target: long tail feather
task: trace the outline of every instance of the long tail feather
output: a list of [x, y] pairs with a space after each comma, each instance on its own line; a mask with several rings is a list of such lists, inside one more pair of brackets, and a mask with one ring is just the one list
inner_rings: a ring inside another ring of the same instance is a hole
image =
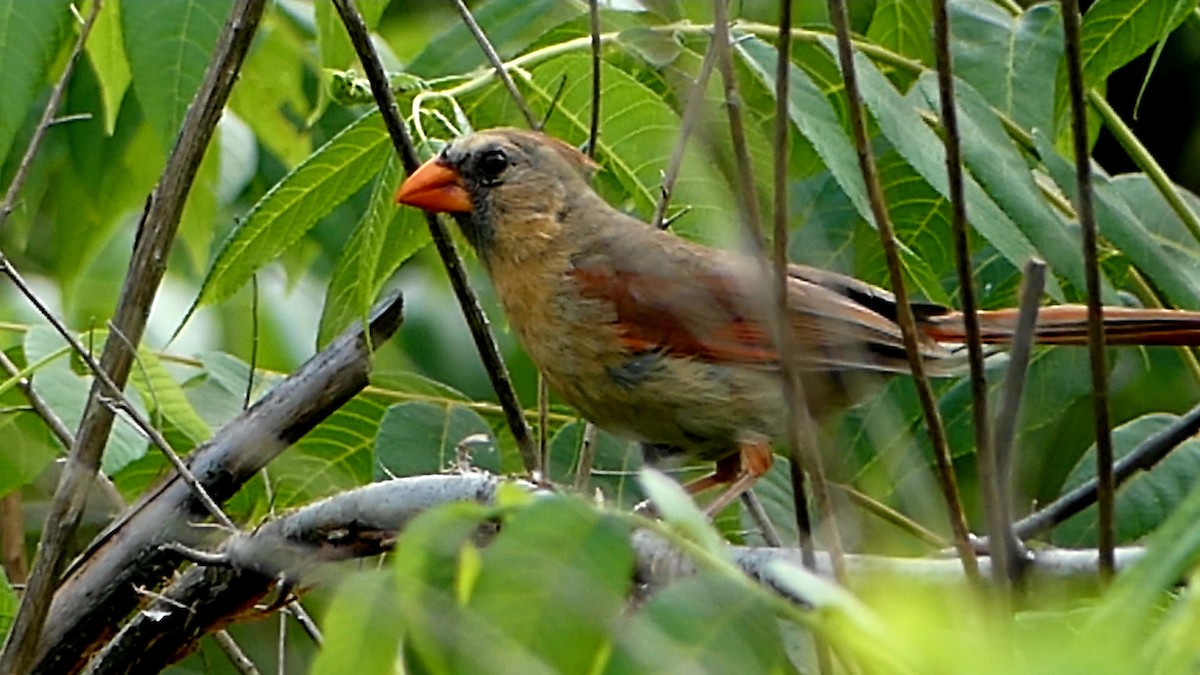
[[[1109, 345], [1200, 345], [1200, 312], [1154, 309], [1141, 309], [1117, 307], [1104, 307], [1103, 311], [1105, 339]], [[1040, 308], [1036, 326], [1037, 341], [1044, 344], [1086, 345], [1088, 341], [1087, 310], [1084, 305], [1061, 305]], [[1018, 313], [1016, 309], [979, 312], [983, 342], [990, 344], [1002, 344], [1010, 342], [1014, 335]], [[937, 341], [954, 343], [967, 340], [961, 312], [952, 312], [947, 314], [928, 318], [921, 323], [924, 334]]]

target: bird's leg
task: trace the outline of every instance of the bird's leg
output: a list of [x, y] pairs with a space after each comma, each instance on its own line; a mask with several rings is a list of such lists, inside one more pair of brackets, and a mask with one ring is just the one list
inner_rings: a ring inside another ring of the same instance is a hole
[[737, 453], [717, 461], [715, 471], [686, 485], [684, 490], [693, 495], [702, 490], [718, 485], [727, 485], [726, 489], [712, 502], [705, 507], [705, 514], [711, 518], [721, 511], [745, 492], [763, 475], [769, 471], [773, 463], [773, 454], [769, 443], [764, 440], [740, 441]]

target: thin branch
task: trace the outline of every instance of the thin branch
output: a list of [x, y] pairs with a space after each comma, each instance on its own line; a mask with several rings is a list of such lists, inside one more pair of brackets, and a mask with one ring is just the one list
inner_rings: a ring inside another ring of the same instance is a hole
[[599, 429], [593, 424], [587, 421], [583, 431], [576, 471], [574, 486], [575, 492], [581, 492], [589, 485], [595, 452], [595, 444]]
[[[537, 455], [531, 431], [512, 385], [508, 371], [489, 328], [487, 319], [467, 278], [461, 257], [447, 231], [435, 215], [427, 212], [425, 216], [431, 236], [441, 258], [481, 359], [504, 412], [508, 426], [517, 444], [526, 471], [531, 473], [537, 468]], [[365, 25], [352, 0], [333, 0], [362, 64], [394, 146], [401, 157], [406, 173], [410, 174], [418, 168], [419, 161], [407, 129], [399, 115], [388, 80]]]
[[598, 0], [588, 0], [589, 12], [589, 23], [591, 43], [592, 86], [589, 134], [586, 150], [588, 157], [594, 158], [599, 136], [602, 85], [601, 78], [601, 44], [600, 35], [601, 25], [598, 4]]
[[838, 57], [846, 89], [851, 122], [858, 159], [887, 264], [893, 292], [896, 298], [897, 317], [933, 448], [939, 482], [949, 513], [956, 547], [967, 577], [978, 578], [978, 568], [958, 490], [953, 464], [940, 414], [925, 372], [918, 343], [915, 321], [904, 284], [895, 235], [885, 202], [867, 132], [865, 114], [859, 91], [850, 35], [849, 21], [844, 0], [828, 0], [830, 15], [836, 30]]
[[[147, 491], [142, 500], [106, 529], [79, 558], [54, 598], [42, 637], [39, 671], [56, 672], [96, 649], [104, 631], [120, 623], [140, 601], [134, 588], [157, 585], [180, 563], [178, 557], [157, 548], [167, 540], [190, 544], [205, 540], [211, 528], [201, 531], [188, 523], [208, 516], [198, 503], [194, 492], [175, 474]], [[392, 294], [372, 312], [368, 333], [360, 322], [352, 326], [244, 412], [233, 419], [189, 456], [190, 467], [214, 500], [226, 501], [263, 467], [364, 388], [367, 382], [373, 348], [395, 333], [402, 319], [400, 294]]]
[[227, 631], [221, 630], [214, 635], [214, 638], [221, 650], [226, 654], [230, 661], [237, 671], [243, 675], [259, 675], [259, 671], [253, 662], [245, 653], [229, 634]]
[[538, 456], [539, 460], [537, 471], [541, 476], [541, 480], [550, 482], [550, 447], [549, 424], [549, 402], [550, 394], [548, 384], [543, 374], [539, 370], [537, 379], [538, 433]]
[[455, 7], [489, 62], [507, 90], [531, 129], [540, 131], [540, 125], [524, 97], [516, 86], [495, 49], [463, 0], [452, 0]]
[[1088, 144], [1087, 118], [1080, 43], [1080, 13], [1078, 0], [1063, 0], [1062, 7], [1066, 60], [1071, 108], [1071, 121], [1076, 169], [1077, 209], [1082, 236], [1088, 315], [1088, 345], [1092, 377], [1094, 426], [1097, 446], [1096, 456], [1098, 487], [1098, 550], [1102, 569], [1109, 573], [1113, 572], [1113, 551], [1115, 544], [1113, 453], [1108, 400], [1107, 364], [1103, 326], [1101, 284], [1097, 251], [1097, 233], [1091, 185], [1091, 160]]
[[[1200, 432], [1200, 405], [1178, 419], [1168, 427], [1155, 434], [1121, 457], [1113, 467], [1114, 487], [1119, 487], [1139, 471], [1148, 471], [1167, 456], [1173, 449]], [[1047, 531], [1095, 503], [1098, 495], [1098, 479], [1094, 477], [1060, 497], [1050, 504], [1014, 524], [1014, 532], [1022, 539], [1027, 539]]]
[[1003, 384], [1003, 396], [997, 413], [992, 446], [995, 457], [996, 513], [995, 518], [1001, 522], [1001, 527], [989, 531], [989, 539], [999, 544], [993, 547], [994, 575], [1006, 574], [1005, 582], [996, 575], [992, 579], [1003, 588], [1005, 583], [1017, 583], [1022, 573], [1024, 556], [1021, 543], [1012, 529], [1012, 454], [1019, 410], [1025, 384], [1031, 352], [1036, 340], [1036, 324], [1040, 300], [1044, 289], [1046, 264], [1035, 258], [1026, 265], [1017, 322], [1010, 350], [1010, 360]]
[[[264, 0], [241, 0], [234, 8], [221, 34], [200, 90], [185, 116], [181, 132], [141, 221], [126, 278], [112, 322], [134, 345], [141, 340], [152, 301], [163, 275], [187, 195], [240, 68], [265, 4]], [[54, 581], [65, 557], [65, 545], [79, 524], [87, 494], [99, 467], [100, 456], [111, 429], [114, 414], [101, 399], [106, 386], [102, 381], [110, 377], [119, 393], [130, 371], [133, 353], [119, 340], [107, 340], [100, 364], [106, 378], [96, 373], [79, 430], [49, 513], [28, 586], [0, 661], [0, 672], [27, 672], [39, 648], [39, 638], [50, 604]]]
[[780, 547], [784, 545], [781, 538], [769, 517], [761, 500], [753, 490], [747, 490], [740, 495], [740, 501], [751, 517], [758, 529], [761, 536], [768, 546], [775, 547]]
[[918, 523], [904, 514], [862, 492], [850, 485], [830, 482], [832, 488], [839, 491], [855, 504], [868, 513], [898, 528], [906, 533], [927, 544], [934, 550], [941, 550], [949, 547], [949, 542], [941, 536]]
[[0, 564], [10, 584], [24, 584], [28, 576], [28, 561], [25, 550], [25, 533], [22, 503], [22, 496], [20, 490], [15, 490], [0, 498]]
[[[68, 452], [75, 442], [72, 433], [53, 410], [37, 392], [15, 363], [0, 349], [0, 366], [10, 377], [17, 378], [16, 384], [30, 404], [30, 407], [39, 417], [59, 442], [64, 452]], [[96, 478], [100, 491], [115, 510], [119, 511], [125, 507], [125, 502], [123, 497], [110, 479], [101, 472], [97, 472]]]
[[[950, 49], [949, 24], [946, 0], [933, 0], [934, 34], [941, 117], [951, 212], [951, 228], [969, 362], [973, 428], [977, 459], [977, 469], [988, 532], [994, 537], [1000, 537], [1008, 523], [1001, 515], [998, 469], [988, 428], [987, 384], [984, 357], [967, 226], [966, 206], [963, 191], [962, 155]], [[993, 580], [998, 587], [1005, 588], [1010, 577], [1005, 557], [1001, 557], [998, 563], [993, 565]]]
[[716, 62], [715, 39], [711, 38], [702, 60], [699, 71], [690, 91], [680, 118], [678, 135], [662, 179], [660, 196], [650, 221], [654, 226], [664, 230], [667, 226], [665, 216], [670, 200], [672, 191], [679, 174], [689, 138], [699, 117], [709, 80]]
[[1130, 158], [1148, 177], [1196, 241], [1200, 243], [1200, 217], [1188, 206], [1177, 188], [1160, 165], [1102, 95], [1094, 89], [1088, 89], [1087, 99], [1091, 106], [1098, 111], [1105, 126], [1126, 152]]
[[[837, 531], [825, 477], [819, 442], [795, 361], [782, 355], [796, 353], [797, 347], [789, 322], [785, 319], [790, 313], [788, 305], [790, 216], [788, 162], [790, 155], [790, 118], [788, 113], [791, 61], [791, 2], [782, 2], [780, 6], [775, 84], [774, 150], [773, 157], [773, 287], [776, 318], [776, 341], [780, 350], [783, 375], [782, 392], [786, 406], [785, 417], [786, 440], [789, 454], [789, 469], [793, 492], [793, 506], [800, 548], [805, 565], [816, 571], [816, 560], [812, 538], [812, 519], [809, 510], [804, 469], [808, 468], [814, 479], [814, 489], [821, 495], [818, 500], [829, 529]], [[837, 571], [841, 568], [841, 537], [833, 537], [830, 549]], [[818, 652], [823, 661], [827, 660], [827, 647], [822, 645]], [[823, 662], [818, 670], [824, 673], [831, 672], [828, 663]]]
[[15, 208], [19, 194], [24, 185], [35, 158], [50, 126], [55, 123], [55, 117], [79, 56], [82, 52], [92, 29], [103, 5], [103, 0], [94, 0], [88, 17], [82, 24], [79, 34], [67, 60], [62, 73], [51, 92], [49, 99], [37, 124], [0, 207], [0, 229], [4, 226], [8, 217]]

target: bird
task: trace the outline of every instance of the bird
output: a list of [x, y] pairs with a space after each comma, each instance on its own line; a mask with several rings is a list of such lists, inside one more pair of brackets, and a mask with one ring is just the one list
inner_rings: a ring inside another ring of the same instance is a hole
[[[652, 457], [679, 455], [715, 462], [714, 472], [685, 486], [693, 494], [721, 484], [728, 488], [707, 510], [712, 515], [747, 489], [772, 466], [771, 442], [784, 438], [788, 414], [783, 394], [784, 365], [774, 341], [774, 321], [783, 321], [792, 343], [787, 355], [797, 372], [811, 420], [828, 420], [864, 398], [882, 377], [911, 372], [897, 317], [897, 301], [891, 292], [850, 276], [794, 263], [787, 268], [785, 317], [777, 315], [764, 265], [752, 256], [691, 242], [612, 207], [589, 184], [599, 165], [570, 144], [538, 131], [498, 128], [458, 137], [416, 170], [396, 189], [396, 203], [454, 216], [490, 278], [512, 330], [551, 388], [590, 422], [614, 434], [640, 442]], [[1108, 344], [1200, 344], [1200, 311], [1106, 307], [1102, 311]], [[963, 313], [937, 304], [913, 302], [920, 357], [930, 376], [953, 376], [964, 371], [966, 334]], [[1080, 304], [1040, 307], [1035, 329], [1039, 343], [1087, 345], [1087, 307]], [[1014, 337], [1017, 309], [978, 311], [984, 343], [1001, 345]]]

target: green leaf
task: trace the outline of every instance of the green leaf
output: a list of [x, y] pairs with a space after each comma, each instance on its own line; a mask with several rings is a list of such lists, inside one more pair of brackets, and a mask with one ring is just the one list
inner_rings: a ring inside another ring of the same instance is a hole
[[[74, 373], [67, 359], [58, 359], [47, 364], [32, 377], [32, 387], [70, 430], [78, 428], [92, 383], [92, 377], [82, 377]], [[123, 415], [118, 415], [102, 456], [101, 469], [106, 474], [111, 475], [129, 463], [145, 455], [148, 448], [147, 440]], [[33, 362], [61, 348], [62, 340], [51, 328], [34, 327], [26, 333], [24, 343], [27, 362]], [[137, 396], [126, 390], [126, 395], [135, 408], [145, 414]], [[83, 338], [85, 344], [94, 339], [103, 339], [104, 333], [96, 332], [91, 338]]]
[[[836, 111], [822, 92], [802, 69], [791, 66], [789, 70], [789, 88], [788, 115], [799, 131], [815, 149], [861, 218], [868, 223], [875, 223], [854, 147], [842, 126]], [[774, 48], [755, 38], [748, 38], [739, 41], [735, 49], [763, 85], [774, 91], [774, 71], [777, 55]], [[910, 279], [917, 283], [922, 293], [932, 301], [945, 301], [946, 297], [936, 282], [937, 276], [924, 258], [902, 244], [901, 249], [902, 264]]]
[[655, 68], [660, 69], [669, 65], [678, 58], [682, 50], [679, 40], [676, 36], [653, 30], [644, 26], [635, 26], [622, 31], [618, 34], [617, 42], [620, 47], [634, 54]]
[[233, 5], [232, 0], [182, 0], [175, 2], [162, 2], [158, 0], [122, 0], [122, 30], [134, 91], [149, 123], [156, 132], [164, 153], [173, 145], [187, 110], [200, 86], [220, 30]]
[[645, 467], [639, 472], [638, 478], [644, 492], [664, 521], [671, 527], [681, 532], [684, 536], [698, 544], [706, 551], [714, 556], [723, 557], [728, 555], [727, 547], [693, 499], [680, 484], [656, 469]]
[[[1050, 207], [1042, 195], [1026, 162], [1005, 132], [1002, 124], [983, 96], [967, 83], [959, 81], [955, 87], [957, 101], [960, 136], [964, 163], [986, 192], [1032, 242], [1053, 272], [1065, 278], [1080, 292], [1085, 288], [1082, 254], [1081, 248], [1061, 216]], [[927, 73], [921, 77], [918, 87], [931, 108], [940, 110], [940, 97], [935, 74]], [[938, 270], [949, 268], [934, 265]]]
[[[496, 627], [475, 620], [474, 615], [463, 611], [457, 595], [460, 568], [465, 566], [464, 559], [479, 556], [469, 540], [488, 516], [488, 510], [479, 504], [462, 502], [431, 509], [414, 519], [397, 540], [392, 557], [397, 579], [398, 603], [395, 610], [405, 621], [405, 662], [414, 666], [413, 672], [435, 673], [500, 671], [496, 661], [488, 662], [495, 643], [491, 638], [497, 631]], [[454, 670], [451, 664], [458, 658], [469, 664], [472, 658], [481, 660], [475, 670]], [[514, 649], [507, 652], [510, 659], [516, 656]], [[507, 672], [531, 672], [527, 670], [511, 670]]]
[[[544, 32], [586, 11], [586, 5], [575, 0], [491, 0], [472, 9], [472, 14], [502, 59], [511, 58]], [[462, 21], [454, 20], [449, 27], [431, 39], [427, 47], [408, 66], [413, 74], [427, 78], [465, 73], [486, 63], [482, 50]]]
[[371, 482], [373, 474], [376, 437], [387, 410], [387, 400], [381, 396], [370, 394], [360, 394], [344, 405], [309, 432], [291, 449], [271, 463], [270, 472], [277, 507], [287, 507], [305, 503]]
[[8, 155], [12, 143], [32, 107], [60, 45], [69, 33], [67, 27], [71, 16], [67, 2], [30, 2], [26, 0], [0, 0], [0, 73], [4, 73], [4, 95], [0, 97], [0, 162]]
[[929, 65], [934, 64], [931, 3], [908, 0], [877, 0], [871, 22], [866, 34], [867, 38], [879, 46]]
[[[1131, 212], [1136, 214], [1150, 236], [1157, 241], [1167, 259], [1162, 263], [1177, 269], [1182, 275], [1191, 279], [1193, 287], [1200, 288], [1200, 265], [1195, 264], [1200, 257], [1200, 244], [1150, 179], [1144, 174], [1120, 174], [1111, 180], [1110, 184], [1125, 202]], [[1176, 184], [1175, 189], [1181, 193], [1185, 202], [1193, 212], [1200, 212], [1200, 197]], [[1171, 298], [1176, 302], [1184, 302], [1187, 298]], [[1191, 309], [1195, 305], [1185, 305]]]
[[222, 178], [222, 144], [219, 140], [224, 131], [220, 128], [228, 124], [223, 124], [218, 127], [218, 142], [211, 143], [206, 149], [191, 188], [188, 193], [178, 230], [178, 238], [193, 269], [202, 270], [209, 254], [219, 211], [217, 192]]
[[[1117, 492], [1115, 506], [1117, 543], [1133, 543], [1156, 530], [1194, 489], [1200, 476], [1200, 440], [1191, 439], [1179, 445], [1161, 462], [1148, 471], [1135, 474]], [[1147, 415], [1114, 429], [1112, 437], [1115, 458], [1123, 457], [1140, 444], [1178, 420], [1178, 416], [1162, 413]], [[1095, 547], [1097, 540], [1097, 510], [1094, 504], [1055, 528], [1053, 539], [1056, 544], [1076, 548]], [[1079, 461], [1063, 488], [1065, 493], [1096, 475], [1095, 448], [1094, 444]]]
[[1200, 520], [1200, 490], [1188, 489], [1183, 493], [1169, 517], [1147, 539], [1145, 555], [1129, 568], [1117, 576], [1112, 586], [1089, 620], [1081, 637], [1094, 640], [1096, 644], [1114, 644], [1133, 649], [1144, 638], [1141, 630], [1130, 631], [1128, 627], [1142, 625], [1146, 618], [1157, 614], [1167, 592], [1177, 587], [1189, 572], [1193, 572], [1200, 557], [1200, 529], [1196, 525]]
[[1060, 61], [1063, 49], [1062, 24], [1059, 4], [1046, 2], [1034, 5], [1015, 17], [998, 4], [989, 0], [957, 0], [948, 4], [952, 35], [951, 45], [955, 75], [976, 89], [992, 107], [1007, 115], [1023, 129], [1051, 129], [1054, 123], [1053, 101], [1048, 94], [1055, 85], [1053, 65]]
[[[606, 499], [623, 508], [631, 508], [645, 499], [638, 482], [634, 478], [643, 465], [642, 453], [635, 443], [598, 429], [592, 448], [593, 455], [592, 466], [593, 470], [585, 489], [585, 495], [600, 489]], [[580, 419], [563, 426], [550, 440], [550, 476], [553, 481], [561, 483], [573, 483], [578, 467], [577, 463], [586, 424]]]
[[85, 48], [101, 86], [103, 117], [105, 134], [113, 135], [119, 110], [132, 79], [129, 63], [125, 52], [121, 27], [121, 0], [106, 0], [95, 22]]
[[400, 615], [395, 610], [397, 602], [394, 576], [378, 570], [351, 575], [340, 586], [321, 623], [322, 631], [326, 639], [312, 668], [313, 675], [336, 675], [344, 673], [394, 673], [397, 656], [403, 633]]
[[[1156, 236], [1144, 225], [1140, 213], [1142, 204], [1129, 206], [1111, 184], [1111, 179], [1098, 167], [1093, 165], [1092, 182], [1097, 223], [1101, 235], [1114, 244], [1175, 306], [1200, 307], [1200, 277], [1194, 269], [1194, 261], [1184, 265], [1172, 264], [1179, 257], [1167, 254], [1164, 240]], [[1036, 145], [1047, 171], [1064, 193], [1073, 198], [1076, 192], [1075, 166], [1061, 156], [1044, 133], [1037, 131], [1034, 135]]]
[[[344, 69], [356, 62], [357, 58], [339, 14], [331, 2], [316, 2], [313, 6], [317, 31], [317, 42], [321, 58], [322, 67], [328, 69]], [[374, 29], [390, 0], [359, 0], [353, 4], [359, 11], [368, 30]]]
[[470, 592], [466, 609], [499, 629], [509, 639], [558, 673], [587, 673], [607, 642], [608, 630], [624, 611], [632, 580], [633, 554], [628, 541], [628, 527], [574, 498], [558, 497], [537, 500], [513, 514], [496, 541], [482, 551], [482, 568]]
[[[1097, 0], [1083, 16], [1080, 47], [1085, 92], [1088, 88], [1103, 86], [1109, 75], [1141, 54], [1180, 25], [1197, 6], [1199, 0]], [[1057, 129], [1065, 129], [1069, 102], [1065, 61], [1060, 63], [1056, 79], [1054, 109]]]
[[195, 445], [211, 437], [211, 430], [208, 424], [201, 418], [187, 398], [183, 389], [153, 351], [141, 345], [138, 350], [138, 358], [131, 373], [131, 380], [141, 393], [148, 407], [154, 409], [187, 436]]
[[442, 406], [424, 402], [408, 402], [390, 407], [380, 423], [375, 446], [375, 475], [378, 480], [390, 475], [403, 476], [439, 473], [455, 462], [457, 446], [465, 440], [471, 439], [470, 446], [472, 465], [492, 471], [499, 471], [499, 458], [490, 426], [477, 413], [461, 405]]
[[[847, 475], [870, 494], [893, 496], [901, 508], [922, 523], [945, 523], [941, 504], [936, 502], [931, 470], [933, 459], [922, 410], [911, 378], [896, 378], [887, 383], [881, 395], [848, 413], [839, 427], [836, 447], [843, 448]], [[1031, 358], [1016, 441], [1018, 447], [1028, 447], [1030, 436], [1056, 424], [1066, 408], [1091, 391], [1086, 350], [1067, 348], [1048, 348], [1036, 351]], [[974, 452], [974, 442], [969, 379], [961, 378], [952, 384], [938, 383], [936, 392], [952, 457], [970, 457]], [[1007, 363], [1006, 357], [996, 356], [987, 363], [987, 375], [990, 399], [995, 400]], [[1055, 451], [1065, 454], [1070, 449], [1060, 442]]]
[[[945, 166], [945, 149], [937, 135], [926, 126], [912, 99], [903, 97], [869, 59], [856, 53], [856, 63], [862, 96], [884, 136], [916, 171], [943, 197], [950, 198]], [[971, 176], [965, 175], [963, 187], [968, 218], [978, 232], [1017, 269], [1022, 268], [1026, 261], [1038, 255], [1038, 251], [1015, 224], [988, 196]], [[1060, 302], [1065, 298], [1054, 277], [1047, 277], [1047, 293]], [[824, 43], [833, 54], [836, 46], [827, 39]]]
[[19, 600], [16, 595], [3, 569], [0, 567], [0, 634], [7, 634], [12, 622], [15, 618], [19, 604]]
[[617, 629], [611, 660], [603, 672], [609, 675], [641, 673], [736, 673], [757, 674], [789, 672], [779, 628], [769, 604], [761, 594], [749, 592], [745, 586], [723, 575], [712, 573], [702, 573], [674, 583], [657, 593], [632, 619], [622, 623]]
[[430, 237], [424, 214], [415, 209], [398, 209], [393, 200], [393, 194], [400, 177], [400, 164], [397, 157], [393, 156], [388, 159], [372, 194], [366, 210], [342, 251], [331, 277], [321, 318], [318, 345], [325, 345], [350, 323], [367, 317], [383, 285], [401, 265], [429, 243]]
[[391, 151], [389, 140], [378, 113], [369, 113], [343, 130], [266, 193], [224, 241], [204, 281], [195, 306], [219, 302], [229, 297], [246, 283], [252, 275], [298, 240], [322, 218], [345, 200], [376, 174]]
[[[5, 449], [0, 454], [0, 496], [4, 496], [36, 479], [59, 455], [61, 448], [56, 439], [52, 438], [43, 421], [32, 413], [18, 415], [7, 415], [0, 419], [0, 431], [6, 440]], [[33, 418], [34, 424], [29, 424], [22, 418]], [[2, 602], [0, 602], [0, 621], [3, 621]]]
[[239, 74], [239, 81], [230, 94], [229, 106], [253, 131], [258, 141], [290, 169], [310, 155], [312, 142], [310, 135], [301, 123], [312, 110], [304, 89], [306, 75], [305, 60], [305, 44], [288, 27], [267, 21], [259, 30], [252, 48]]

